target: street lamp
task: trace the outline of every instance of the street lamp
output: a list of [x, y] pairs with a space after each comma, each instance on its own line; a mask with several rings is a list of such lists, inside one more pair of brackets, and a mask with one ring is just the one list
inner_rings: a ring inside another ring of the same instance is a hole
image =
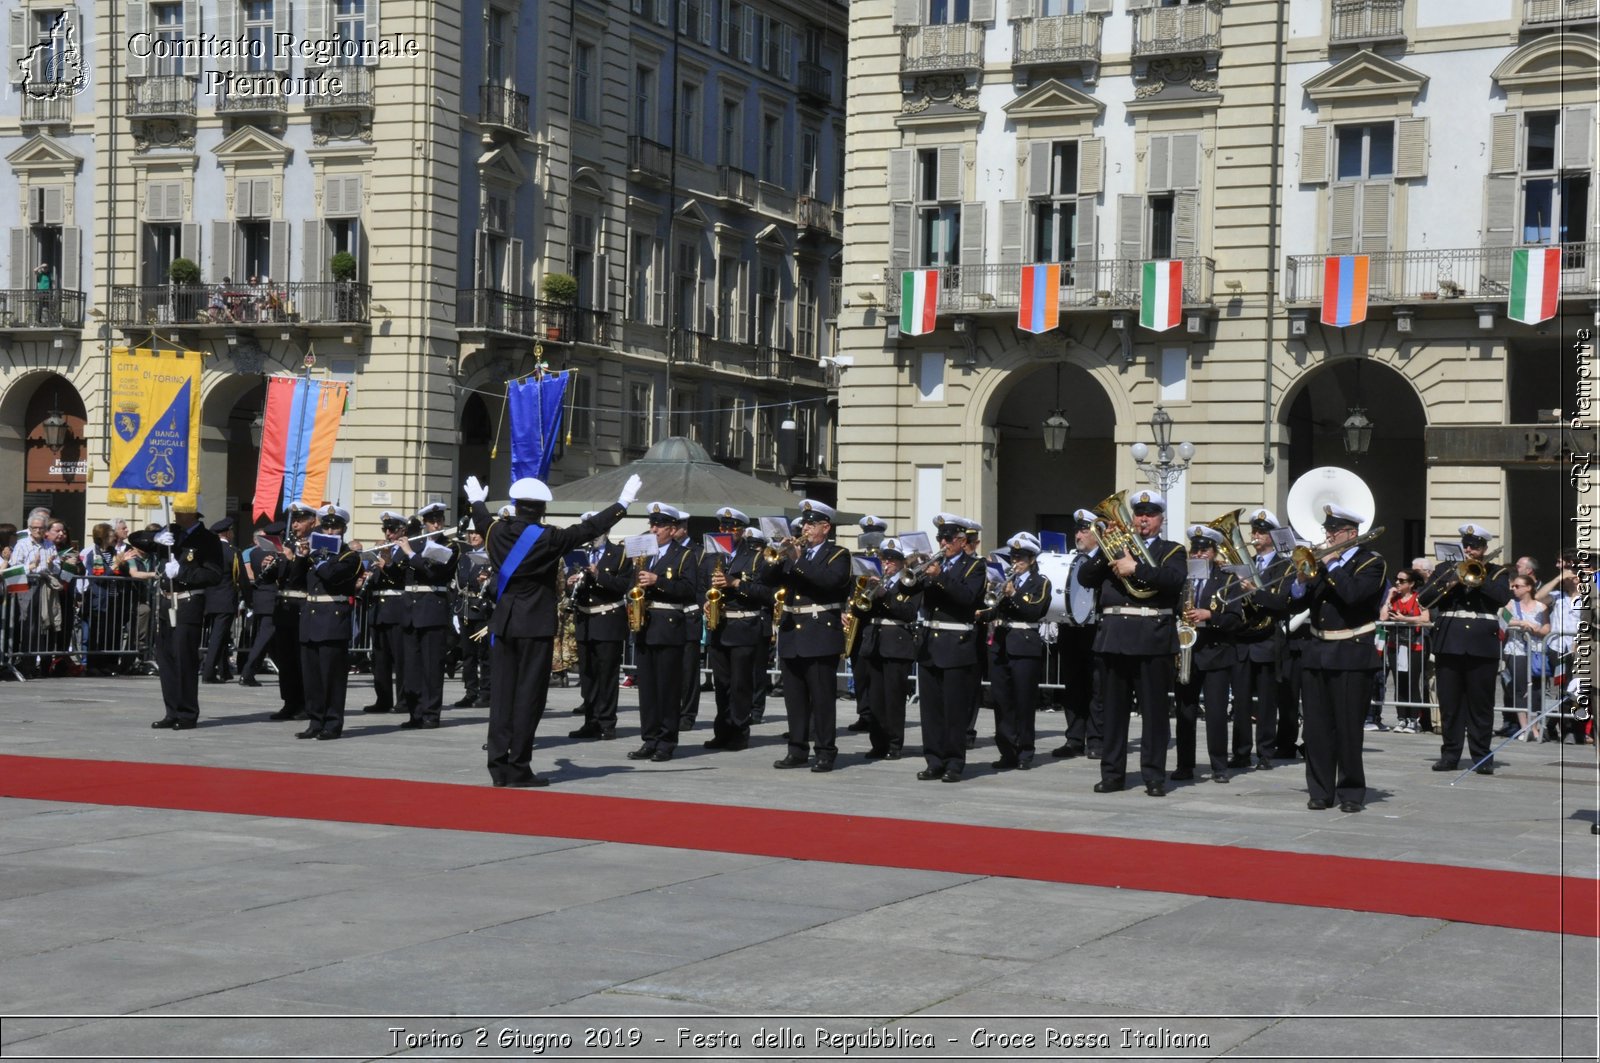
[[1150, 461], [1151, 449], [1142, 442], [1133, 444], [1130, 454], [1153, 488], [1165, 495], [1177, 484], [1193, 459], [1196, 449], [1192, 443], [1184, 441], [1173, 447], [1171, 441], [1174, 422], [1170, 415], [1158, 404], [1150, 420], [1149, 426], [1156, 443], [1155, 459]]
[[1058, 408], [1043, 422], [1043, 438], [1045, 448], [1048, 453], [1061, 453], [1065, 448], [1070, 431], [1070, 423], [1062, 410]]
[[1375, 425], [1365, 414], [1364, 408], [1353, 406], [1341, 427], [1344, 446], [1347, 453], [1354, 456], [1364, 455], [1369, 449]]
[[42, 423], [41, 427], [45, 444], [53, 453], [59, 455], [66, 444], [69, 432], [68, 423], [59, 409], [52, 409]]

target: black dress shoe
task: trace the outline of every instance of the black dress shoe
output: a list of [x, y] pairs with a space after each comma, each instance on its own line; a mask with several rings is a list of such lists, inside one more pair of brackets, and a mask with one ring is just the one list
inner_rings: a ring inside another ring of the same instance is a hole
[[1032, 760], [1023, 759], [1019, 759], [1016, 766], [1017, 770], [1024, 771], [1030, 770], [1034, 767]]
[[487, 708], [491, 707], [491, 700], [486, 697], [480, 697], [474, 701], [470, 707], [479, 708]]
[[590, 723], [568, 733], [568, 738], [581, 739], [598, 738], [602, 732], [598, 726]]
[[492, 786], [497, 788], [504, 787], [507, 785], [504, 779], [498, 778], [492, 778], [491, 780]]
[[315, 739], [321, 733], [319, 729], [313, 728], [308, 728], [295, 734], [296, 739]]
[[262, 687], [261, 683], [252, 677], [242, 677], [239, 682], [241, 686], [248, 687]]
[[871, 760], [880, 760], [885, 759], [889, 756], [887, 751], [874, 749], [867, 751], [864, 755], [864, 759]]
[[1227, 772], [1214, 772], [1212, 775], [1212, 782], [1225, 784], [1230, 782], [1230, 777]]
[[810, 771], [814, 773], [826, 773], [831, 772], [834, 768], [834, 761], [831, 759], [819, 759], [811, 766]]
[[1481, 775], [1492, 776], [1496, 770], [1494, 764], [1483, 764], [1474, 769], [1475, 773]]
[[1256, 765], [1257, 770], [1272, 770], [1274, 766], [1271, 760], [1265, 757], [1261, 757], [1256, 761]]
[[1308, 801], [1307, 806], [1309, 810], [1317, 811], [1326, 810], [1331, 807], [1331, 802], [1325, 799], [1317, 798], [1313, 798]]
[[1447, 772], [1457, 770], [1458, 764], [1454, 762], [1448, 762], [1443, 759], [1435, 761], [1431, 766], [1431, 770], [1437, 772]]
[[462, 708], [471, 707], [477, 699], [474, 695], [468, 697], [464, 697], [453, 704], [453, 707]]
[[852, 732], [865, 732], [869, 730], [869, 720], [864, 716], [859, 716], [857, 720], [850, 724], [846, 729]]
[[921, 781], [931, 781], [943, 779], [944, 772], [938, 770], [928, 769], [924, 769], [917, 773], [916, 778]]
[[172, 718], [165, 718], [155, 721], [151, 725], [151, 729], [176, 729], [178, 721]]
[[1068, 742], [1068, 743], [1054, 749], [1050, 752], [1051, 757], [1069, 759], [1085, 755], [1085, 750], [1083, 746]]
[[1119, 792], [1125, 788], [1121, 785], [1113, 785], [1102, 781], [1094, 784], [1093, 788], [1093, 792], [1102, 794], [1107, 793]]
[[1251, 761], [1248, 756], [1235, 756], [1228, 758], [1227, 767], [1231, 769], [1241, 769], [1250, 767]]
[[342, 736], [342, 732], [332, 731], [322, 731], [316, 735], [316, 739], [320, 741], [327, 741], [340, 739]]
[[717, 750], [727, 749], [728, 745], [728, 740], [722, 737], [714, 737], [702, 743], [702, 747], [706, 749]]
[[1102, 759], [1102, 750], [1091, 748], [1086, 753], [1087, 759], [1097, 761]]
[[411, 730], [416, 729], [420, 729], [424, 726], [424, 722], [419, 719], [412, 718], [401, 722], [398, 726], [401, 729]]
[[1018, 762], [1013, 760], [1003, 758], [999, 760], [991, 762], [990, 767], [999, 771], [1007, 771], [1016, 769], [1018, 766]]
[[269, 719], [275, 721], [286, 721], [293, 720], [297, 714], [295, 710], [291, 710], [287, 708], [282, 708], [269, 715]]
[[504, 785], [511, 788], [531, 788], [544, 787], [549, 785], [548, 779], [535, 775], [531, 775], [523, 779], [513, 780], [507, 781]]
[[432, 719], [430, 720], [425, 720], [421, 722], [421, 727], [425, 729], [436, 729], [441, 726], [440, 721], [436, 719]]
[[1145, 789], [1147, 796], [1158, 797], [1162, 797], [1166, 796], [1165, 786], [1159, 783], [1147, 785]]
[[1363, 805], [1358, 802], [1352, 801], [1345, 801], [1340, 803], [1339, 810], [1344, 813], [1358, 813], [1363, 811]]
[[650, 757], [651, 762], [659, 763], [671, 761], [673, 758], [673, 753], [665, 750], [656, 750]]
[[774, 762], [773, 767], [776, 769], [792, 769], [805, 767], [807, 763], [807, 758], [803, 756], [788, 755]]
[[976, 750], [978, 743], [976, 737], [969, 736], [966, 740], [965, 747], [968, 750]]
[[626, 754], [628, 760], [647, 760], [651, 758], [654, 752], [653, 748], [646, 746], [641, 747]]
[[1195, 776], [1193, 770], [1188, 768], [1181, 768], [1171, 772], [1170, 779], [1174, 781], [1188, 781], [1193, 780]]
[[389, 713], [395, 710], [392, 705], [373, 704], [365, 707], [361, 711], [368, 714], [376, 714]]
[[941, 776], [940, 781], [946, 783], [959, 783], [963, 777], [961, 773], [954, 771], [947, 771]]

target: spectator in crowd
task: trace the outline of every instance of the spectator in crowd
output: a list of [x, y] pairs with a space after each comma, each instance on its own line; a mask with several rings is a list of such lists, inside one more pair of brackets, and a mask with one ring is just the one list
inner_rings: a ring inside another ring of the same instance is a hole
[[1547, 671], [1545, 640], [1551, 629], [1548, 619], [1548, 609], [1534, 599], [1535, 584], [1532, 577], [1519, 572], [1510, 582], [1513, 598], [1500, 612], [1505, 638], [1501, 676], [1505, 706], [1515, 709], [1515, 725], [1525, 740], [1533, 741], [1541, 728], [1528, 726], [1531, 717], [1536, 717], [1542, 706], [1544, 677]]
[[1388, 630], [1387, 648], [1392, 660], [1396, 684], [1395, 696], [1398, 720], [1396, 730], [1403, 733], [1429, 732], [1433, 730], [1427, 707], [1426, 686], [1423, 680], [1424, 647], [1422, 626], [1429, 622], [1429, 611], [1419, 603], [1418, 593], [1420, 586], [1415, 569], [1403, 568], [1396, 573], [1392, 587], [1380, 611], [1380, 621], [1393, 624]]
[[1538, 587], [1538, 563], [1536, 559], [1530, 556], [1518, 557], [1515, 563], [1515, 574], [1526, 576], [1533, 580], [1534, 586]]
[[87, 592], [82, 599], [87, 608], [83, 610], [84, 636], [87, 672], [91, 676], [106, 676], [117, 671], [119, 662], [113, 653], [119, 648], [122, 635], [120, 624], [126, 600], [121, 577], [125, 569], [125, 560], [117, 553], [114, 527], [107, 522], [93, 525], [91, 533], [92, 543], [82, 553], [86, 576]]
[[59, 586], [55, 589], [58, 596], [61, 621], [54, 633], [51, 647], [57, 654], [51, 664], [53, 675], [80, 675], [81, 669], [76, 660], [69, 656], [76, 642], [81, 650], [81, 635], [79, 631], [79, 595], [87, 589], [82, 580], [84, 570], [81, 558], [65, 523], [52, 518], [46, 535], [56, 551], [60, 571]]
[[[1546, 642], [1547, 666], [1553, 675], [1565, 668], [1572, 658], [1575, 641], [1580, 633], [1583, 599], [1577, 560], [1572, 551], [1564, 551], [1558, 560], [1556, 575], [1540, 587], [1534, 599], [1548, 609], [1549, 631]], [[1546, 738], [1582, 743], [1587, 740], [1579, 721], [1563, 720], [1549, 720], [1544, 731]]]
[[[125, 670], [130, 674], [151, 674], [153, 666], [145, 662], [151, 661], [152, 601], [155, 584], [159, 577], [156, 558], [139, 550], [129, 542], [124, 553], [127, 573], [135, 582], [129, 587], [133, 605], [126, 611], [129, 622], [125, 644], [130, 651]], [[159, 530], [160, 525], [152, 525], [152, 529]]]
[[61, 621], [59, 598], [55, 590], [59, 585], [60, 568], [54, 545], [47, 537], [49, 510], [37, 509], [28, 514], [27, 535], [12, 547], [11, 564], [23, 566], [29, 589], [19, 602], [17, 613], [16, 648], [28, 656], [19, 659], [18, 667], [25, 678], [35, 678], [43, 672], [45, 662], [38, 654], [48, 648], [44, 634], [59, 629]]

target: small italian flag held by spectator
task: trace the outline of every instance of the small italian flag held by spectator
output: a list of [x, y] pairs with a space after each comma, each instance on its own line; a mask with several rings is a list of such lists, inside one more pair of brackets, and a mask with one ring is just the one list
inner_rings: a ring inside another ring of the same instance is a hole
[[23, 593], [28, 590], [28, 586], [25, 566], [19, 564], [7, 567], [0, 571], [0, 585], [4, 586], [5, 591]]
[[1155, 331], [1166, 331], [1178, 325], [1181, 319], [1182, 301], [1182, 260], [1157, 260], [1144, 262], [1140, 303], [1140, 326]]
[[1531, 325], [1540, 323], [1553, 317], [1556, 311], [1560, 272], [1560, 248], [1522, 248], [1513, 251], [1511, 289], [1507, 315], [1511, 320]]
[[935, 331], [936, 324], [939, 284], [939, 270], [935, 269], [903, 271], [902, 278], [900, 329], [903, 334], [913, 336], [926, 334]]

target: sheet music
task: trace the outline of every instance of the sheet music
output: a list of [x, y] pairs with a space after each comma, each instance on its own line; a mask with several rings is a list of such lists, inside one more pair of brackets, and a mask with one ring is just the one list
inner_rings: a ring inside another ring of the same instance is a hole
[[642, 533], [636, 535], [628, 536], [623, 539], [623, 546], [625, 555], [628, 559], [641, 558], [654, 558], [658, 550], [658, 544], [654, 533]]

